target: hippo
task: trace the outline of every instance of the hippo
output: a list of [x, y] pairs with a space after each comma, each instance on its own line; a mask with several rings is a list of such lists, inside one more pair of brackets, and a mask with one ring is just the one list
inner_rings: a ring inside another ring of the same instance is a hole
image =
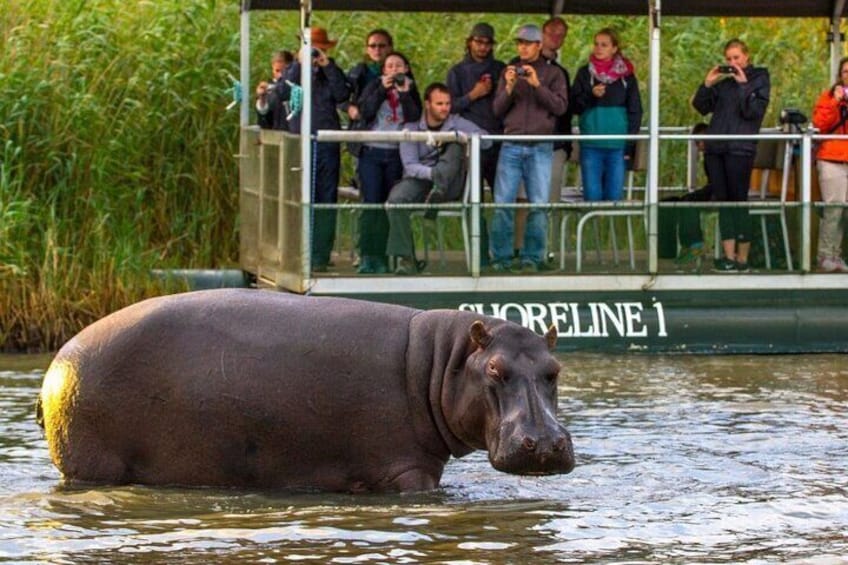
[[37, 417], [45, 432], [51, 458], [66, 483], [128, 484], [229, 487], [301, 491], [378, 492], [418, 491], [437, 488], [447, 459], [486, 449], [493, 468], [516, 475], [569, 474], [575, 463], [571, 436], [556, 417], [559, 363], [551, 354], [557, 338], [553, 327], [543, 337], [514, 323], [470, 312], [418, 309], [351, 299], [311, 297], [258, 289], [222, 289], [191, 292], [148, 299], [111, 314], [82, 330], [62, 347], [46, 372], [37, 404]]

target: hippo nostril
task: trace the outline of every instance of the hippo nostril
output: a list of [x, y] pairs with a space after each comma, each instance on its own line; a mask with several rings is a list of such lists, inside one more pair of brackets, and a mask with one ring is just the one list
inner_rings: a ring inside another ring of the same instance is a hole
[[525, 437], [522, 442], [522, 445], [526, 450], [531, 451], [535, 450], [536, 446], [536, 441], [529, 437]]
[[567, 439], [565, 436], [561, 436], [553, 445], [553, 451], [557, 452], [565, 450], [567, 445]]

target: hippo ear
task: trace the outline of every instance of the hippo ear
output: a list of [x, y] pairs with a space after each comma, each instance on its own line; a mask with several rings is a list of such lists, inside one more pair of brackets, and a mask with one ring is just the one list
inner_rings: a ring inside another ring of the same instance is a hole
[[491, 341], [492, 337], [486, 328], [482, 321], [478, 320], [473, 322], [470, 328], [470, 336], [472, 340], [479, 348], [484, 349], [488, 346]]
[[549, 350], [553, 351], [555, 348], [558, 335], [557, 329], [555, 325], [551, 324], [546, 333], [545, 336]]

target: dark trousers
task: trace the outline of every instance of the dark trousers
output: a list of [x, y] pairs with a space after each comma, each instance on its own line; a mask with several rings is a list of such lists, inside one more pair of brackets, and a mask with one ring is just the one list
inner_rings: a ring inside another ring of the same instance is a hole
[[[398, 149], [386, 149], [364, 146], [360, 153], [358, 163], [358, 172], [362, 202], [372, 204], [382, 203], [386, 202], [393, 186], [402, 178], [403, 166]], [[359, 247], [361, 256], [386, 256], [386, 245], [389, 229], [389, 221], [385, 209], [374, 209], [372, 210], [363, 210], [359, 220]]]
[[[754, 160], [754, 155], [713, 154], [709, 153], [704, 156], [705, 168], [713, 190], [712, 201], [723, 202], [743, 202], [747, 201]], [[738, 242], [750, 242], [752, 235], [752, 223], [748, 208], [721, 208], [719, 212], [719, 224], [722, 240], [734, 239]]]
[[[696, 244], [703, 244], [703, 236], [700, 217], [701, 209], [692, 207], [668, 208], [661, 207], [659, 213], [659, 258], [674, 258], [677, 254], [677, 242], [684, 248], [691, 247]], [[671, 197], [663, 200], [669, 202], [704, 202], [712, 200], [712, 188], [709, 184], [697, 190], [688, 193], [680, 197]]]
[[[463, 184], [465, 180], [464, 149], [460, 144], [447, 144], [444, 149], [438, 163], [434, 166], [433, 177], [441, 184], [440, 188], [455, 199], [461, 198]], [[389, 236], [386, 251], [388, 255], [410, 257], [414, 255], [414, 242], [412, 233], [410, 216], [411, 210], [395, 208], [388, 211], [390, 226]], [[391, 191], [388, 202], [408, 204], [424, 202], [433, 186], [433, 181], [408, 177], [401, 180]], [[481, 249], [486, 250], [489, 243], [481, 241]], [[486, 231], [483, 223], [481, 230], [484, 235]], [[482, 240], [488, 239], [482, 236]], [[484, 253], [484, 264], [486, 256]]]
[[[340, 148], [338, 143], [320, 143], [315, 142], [312, 147], [313, 153], [312, 203], [331, 204], [337, 203], [338, 197], [338, 187], [340, 175]], [[326, 266], [329, 262], [332, 249], [334, 245], [336, 225], [336, 209], [331, 209], [313, 210], [312, 221], [312, 248], [311, 259], [313, 266]]]

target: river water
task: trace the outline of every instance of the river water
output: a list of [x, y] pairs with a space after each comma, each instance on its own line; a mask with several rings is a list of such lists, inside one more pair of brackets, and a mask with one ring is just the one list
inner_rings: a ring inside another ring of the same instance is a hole
[[845, 356], [770, 356], [744, 357], [567, 355], [559, 392], [560, 416], [572, 432], [577, 458], [577, 469], [568, 476], [536, 478], [508, 476], [493, 470], [482, 452], [448, 463], [440, 490], [424, 494], [383, 496], [303, 495], [206, 489], [159, 489], [138, 487], [66, 488], [49, 460], [45, 442], [33, 417], [33, 405], [47, 359], [0, 357], [0, 562], [33, 563], [137, 562], [224, 563], [441, 563], [460, 564], [621, 562], [848, 563], [848, 367]]

